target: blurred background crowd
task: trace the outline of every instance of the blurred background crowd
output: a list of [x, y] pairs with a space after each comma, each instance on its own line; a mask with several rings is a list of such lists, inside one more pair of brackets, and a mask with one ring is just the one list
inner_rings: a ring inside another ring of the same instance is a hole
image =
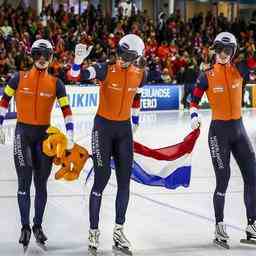
[[[115, 57], [115, 48], [120, 38], [127, 33], [134, 33], [142, 37], [146, 45], [145, 54], [147, 62], [148, 78], [148, 83], [166, 83], [191, 84], [195, 83], [198, 72], [209, 67], [212, 61], [212, 55], [211, 44], [216, 34], [222, 31], [229, 31], [235, 34], [239, 43], [239, 50], [235, 58], [235, 62], [243, 61], [252, 69], [256, 69], [256, 51], [255, 47], [256, 33], [256, 12], [253, 12], [248, 22], [238, 18], [231, 22], [221, 13], [216, 16], [209, 11], [206, 15], [200, 13], [184, 22], [180, 14], [180, 10], [176, 9], [172, 14], [162, 11], [158, 15], [155, 22], [146, 10], [142, 11], [128, 1], [121, 1], [117, 7], [117, 11], [114, 16], [104, 10], [100, 4], [96, 7], [88, 2], [87, 8], [79, 15], [75, 13], [74, 6], [66, 10], [61, 3], [55, 11], [51, 5], [43, 7], [39, 17], [31, 7], [25, 7], [21, 5], [15, 8], [4, 2], [0, 7], [0, 84], [4, 85], [13, 72], [30, 68], [32, 64], [32, 60], [29, 54], [31, 46], [34, 40], [41, 38], [49, 39], [54, 46], [55, 54], [49, 71], [59, 77], [66, 83], [70, 83], [67, 79], [66, 74], [73, 62], [75, 45], [80, 42], [95, 45], [89, 59], [84, 61], [83, 68], [87, 67], [92, 62], [110, 60]], [[125, 6], [129, 4], [129, 9]]]

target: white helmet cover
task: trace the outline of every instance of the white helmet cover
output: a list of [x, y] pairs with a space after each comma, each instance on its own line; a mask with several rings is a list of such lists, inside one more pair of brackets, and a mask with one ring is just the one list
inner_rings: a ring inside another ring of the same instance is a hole
[[41, 39], [34, 41], [33, 45], [32, 43], [31, 51], [36, 48], [43, 48], [48, 49], [52, 51], [53, 51], [53, 47], [51, 43], [48, 40], [44, 39]]
[[[38, 39], [40, 40], [36, 40], [32, 45], [31, 50], [31, 54], [37, 68], [42, 69], [46, 69], [51, 61], [52, 60], [53, 52], [53, 47], [51, 43], [47, 40], [43, 39]], [[44, 57], [46, 61], [43, 65], [38, 62], [40, 56], [44, 56]]]
[[214, 47], [219, 46], [217, 45], [229, 46], [233, 47], [233, 51], [232, 58], [235, 54], [237, 49], [237, 41], [234, 35], [228, 32], [222, 32], [218, 34], [214, 40]]
[[125, 61], [133, 61], [137, 59], [139, 57], [144, 55], [144, 50], [145, 46], [143, 40], [138, 36], [134, 34], [128, 34], [121, 38], [118, 44], [118, 48], [117, 51], [119, 56]]

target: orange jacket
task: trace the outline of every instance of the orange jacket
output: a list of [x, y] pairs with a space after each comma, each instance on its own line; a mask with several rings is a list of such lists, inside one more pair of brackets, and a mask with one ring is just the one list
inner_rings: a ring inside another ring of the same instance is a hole
[[21, 71], [19, 76], [20, 76], [18, 87], [16, 91], [15, 97], [17, 110], [17, 118], [18, 122], [35, 125], [49, 125], [51, 113], [56, 96], [56, 84], [57, 80], [54, 76], [49, 75], [47, 71], [42, 72], [36, 69], [37, 68], [32, 68], [30, 71], [26, 72]]
[[122, 68], [121, 64], [118, 60], [117, 63], [109, 66], [107, 72], [106, 79], [102, 83], [100, 87], [100, 100], [98, 109], [97, 114], [105, 118], [110, 120], [121, 121], [129, 119], [132, 105], [135, 94], [143, 79], [144, 74], [144, 70], [138, 68], [132, 65], [127, 68]]
[[241, 118], [242, 90], [243, 80], [238, 70], [234, 65], [230, 64], [223, 65], [219, 64], [214, 64], [213, 68], [205, 72], [208, 82], [208, 88], [206, 92], [212, 111], [212, 120], [235, 120]]

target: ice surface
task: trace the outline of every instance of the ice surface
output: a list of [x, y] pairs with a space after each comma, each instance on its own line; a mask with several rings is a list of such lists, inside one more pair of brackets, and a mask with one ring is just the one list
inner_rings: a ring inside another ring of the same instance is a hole
[[[214, 219], [212, 199], [215, 183], [215, 179], [208, 149], [207, 138], [210, 116], [210, 111], [202, 111], [202, 127], [200, 136], [193, 155], [193, 166], [191, 184], [189, 188], [179, 188], [175, 190], [169, 190], [157, 187], [148, 187], [131, 182], [131, 194], [125, 230], [133, 246], [134, 255], [156, 256], [160, 255], [181, 256], [203, 256], [222, 255], [243, 256], [255, 255], [256, 248], [240, 244], [239, 239], [245, 236], [243, 231], [246, 225], [245, 210], [243, 202], [243, 184], [239, 170], [232, 158], [232, 174], [226, 198], [225, 220], [228, 225], [228, 232], [231, 238], [231, 250], [216, 248], [212, 243], [214, 228]], [[27, 255], [88, 255], [87, 248], [88, 226], [88, 201], [92, 180], [85, 186], [84, 182], [85, 174], [77, 181], [72, 183], [54, 180], [52, 174], [48, 184], [48, 201], [43, 226], [48, 238], [48, 253], [42, 251], [37, 247], [33, 238]], [[18, 242], [20, 231], [19, 214], [16, 196], [17, 186], [17, 180], [13, 162], [12, 143], [15, 121], [4, 122], [8, 136], [7, 145], [0, 147], [0, 256], [7, 256], [22, 255], [22, 250]], [[150, 147], [160, 147], [179, 142], [189, 131], [189, 117], [188, 112], [164, 112], [154, 113], [142, 113], [141, 120], [141, 125], [135, 137], [136, 140]], [[112, 255], [112, 233], [115, 213], [114, 206], [116, 190], [116, 181], [113, 174], [104, 194], [100, 217], [100, 227], [101, 231], [100, 248], [102, 255]], [[90, 149], [90, 137], [93, 120], [92, 115], [75, 116], [75, 140]], [[253, 145], [255, 145], [256, 125], [256, 110], [246, 110], [244, 114], [244, 122]], [[52, 123], [64, 129], [63, 118], [56, 118]], [[31, 221], [33, 216], [33, 197], [32, 200]], [[89, 168], [91, 163], [88, 162], [85, 168]], [[33, 186], [30, 194], [34, 195]]]

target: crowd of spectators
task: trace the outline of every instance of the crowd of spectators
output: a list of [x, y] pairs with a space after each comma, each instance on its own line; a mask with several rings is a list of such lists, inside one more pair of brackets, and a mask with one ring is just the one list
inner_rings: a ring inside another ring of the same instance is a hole
[[213, 53], [210, 46], [216, 34], [222, 31], [230, 31], [235, 34], [239, 42], [239, 53], [234, 61], [244, 61], [252, 67], [256, 68], [255, 54], [256, 24], [256, 11], [252, 16], [250, 22], [246, 23], [242, 20], [237, 19], [230, 23], [222, 13], [217, 17], [210, 12], [205, 16], [201, 13], [184, 22], [178, 9], [171, 15], [161, 12], [156, 23], [149, 15], [146, 10], [142, 11], [132, 6], [128, 13], [121, 4], [114, 18], [103, 10], [100, 4], [96, 9], [92, 4], [88, 4], [87, 9], [80, 15], [76, 14], [72, 6], [67, 12], [62, 4], [55, 12], [51, 6], [44, 8], [40, 16], [36, 16], [35, 11], [30, 8], [25, 9], [21, 7], [15, 8], [5, 4], [0, 7], [0, 84], [4, 84], [5, 82], [15, 70], [25, 70], [31, 67], [32, 60], [29, 54], [31, 46], [34, 40], [41, 38], [49, 39], [54, 46], [54, 54], [53, 61], [50, 67], [50, 71], [61, 78], [67, 83], [66, 73], [73, 61], [75, 45], [79, 42], [95, 45], [89, 59], [84, 61], [83, 68], [88, 66], [90, 62], [110, 60], [115, 58], [115, 50], [120, 37], [129, 32], [137, 34], [142, 37], [145, 43], [145, 54], [147, 62], [148, 78], [148, 83], [179, 83], [193, 84], [199, 71], [206, 69], [210, 65]]

